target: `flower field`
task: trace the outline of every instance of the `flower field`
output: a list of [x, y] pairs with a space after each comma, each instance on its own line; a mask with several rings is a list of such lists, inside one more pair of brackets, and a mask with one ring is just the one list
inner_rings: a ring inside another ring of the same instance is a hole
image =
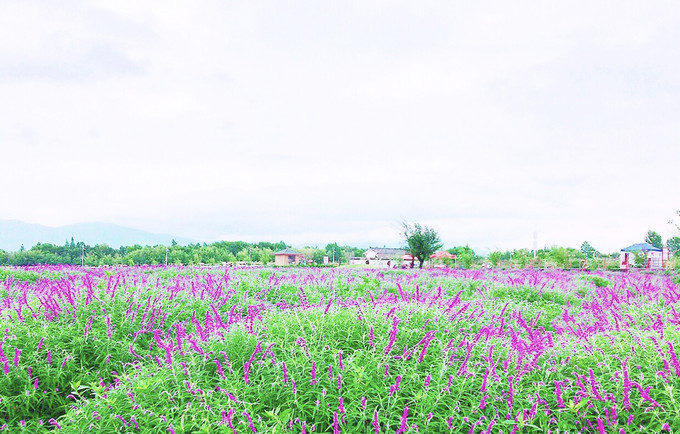
[[611, 433], [680, 431], [680, 407], [674, 396], [680, 392], [680, 289], [675, 276], [662, 274], [509, 270], [409, 270], [146, 267], [97, 268], [61, 267], [0, 268], [0, 429], [10, 432], [64, 431], [69, 432], [384, 433], [448, 432], [479, 433]]

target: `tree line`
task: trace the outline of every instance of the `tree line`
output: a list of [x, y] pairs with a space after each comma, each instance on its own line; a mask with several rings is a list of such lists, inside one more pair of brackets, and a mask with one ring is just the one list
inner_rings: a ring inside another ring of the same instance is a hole
[[266, 242], [250, 243], [239, 241], [222, 241], [211, 243], [180, 245], [173, 241], [169, 246], [162, 245], [148, 246], [135, 245], [113, 248], [105, 244], [89, 245], [71, 240], [63, 245], [58, 245], [47, 243], [39, 243], [27, 250], [22, 246], [17, 252], [6, 252], [0, 249], [0, 265], [14, 265], [63, 264], [93, 266], [118, 265], [160, 265], [164, 264], [173, 265], [218, 265], [224, 263], [268, 263], [274, 261], [274, 252], [284, 249], [288, 246], [283, 241], [275, 243]]
[[[274, 253], [289, 247], [284, 241], [250, 243], [242, 241], [223, 241], [180, 245], [173, 241], [170, 245], [142, 246], [138, 244], [113, 248], [105, 244], [88, 245], [83, 242], [75, 242], [73, 238], [62, 245], [39, 243], [28, 249], [21, 247], [17, 252], [7, 252], [0, 249], [0, 265], [18, 266], [46, 264], [54, 265], [61, 264], [92, 266], [138, 265], [181, 265], [270, 264], [274, 262]], [[468, 246], [460, 246], [446, 249], [456, 259], [443, 259], [443, 264], [452, 267], [470, 269], [485, 266], [497, 268], [557, 267], [562, 268], [618, 268], [619, 252], [604, 254], [599, 252], [585, 240], [580, 249], [556, 246], [548, 247], [534, 251], [526, 249], [517, 249], [505, 251], [493, 251], [483, 257]], [[365, 249], [351, 246], [341, 246], [336, 243], [330, 243], [323, 247], [306, 247], [298, 249], [311, 265], [346, 265], [352, 257], [363, 257]], [[432, 228], [415, 224], [413, 226], [405, 225], [403, 234], [406, 244], [406, 249], [422, 260], [421, 264], [435, 251], [443, 247], [438, 235]], [[674, 236], [663, 243], [660, 234], [650, 230], [645, 237], [645, 241], [657, 247], [667, 247], [676, 258], [680, 256], [680, 237]]]
[[[18, 266], [46, 264], [51, 265], [62, 264], [92, 266], [141, 265], [211, 265], [234, 264], [270, 264], [274, 262], [274, 254], [278, 251], [291, 247], [282, 241], [274, 243], [268, 242], [249, 243], [242, 241], [221, 241], [210, 243], [200, 243], [181, 245], [174, 241], [169, 245], [142, 246], [138, 244], [113, 248], [105, 244], [88, 245], [83, 242], [76, 242], [73, 238], [62, 246], [48, 243], [39, 243], [28, 249], [23, 246], [16, 252], [8, 252], [0, 249], [0, 265]], [[333, 264], [346, 264], [352, 256], [363, 256], [365, 249], [349, 246], [341, 246], [336, 243], [329, 243], [325, 248], [305, 247], [297, 250], [304, 254], [308, 261], [314, 265]]]

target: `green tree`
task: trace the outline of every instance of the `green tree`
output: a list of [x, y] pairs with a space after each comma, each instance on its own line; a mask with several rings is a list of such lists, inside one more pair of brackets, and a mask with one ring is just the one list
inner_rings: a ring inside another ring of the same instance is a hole
[[447, 253], [448, 252], [456, 256], [455, 260], [461, 268], [468, 269], [472, 268], [472, 266], [475, 260], [480, 259], [474, 251], [473, 249], [466, 245], [467, 246], [459, 246], [447, 249]]
[[463, 251], [463, 252], [456, 256], [456, 258], [461, 268], [465, 269], [469, 269], [471, 268], [475, 258], [474, 252], [472, 251]]
[[326, 256], [328, 256], [330, 262], [335, 263], [339, 263], [344, 262], [344, 250], [339, 247], [337, 243], [326, 244], [325, 250]]
[[248, 248], [245, 248], [236, 253], [236, 259], [241, 262], [243, 262], [250, 263], [251, 259], [251, 256]]
[[512, 260], [514, 261], [518, 268], [525, 268], [531, 257], [530, 252], [526, 249], [519, 249], [512, 252]]
[[267, 247], [260, 249], [260, 260], [264, 266], [265, 265], [275, 262], [274, 261], [274, 257], [273, 252], [271, 248], [265, 248]]
[[586, 258], [592, 258], [596, 254], [596, 250], [586, 241], [584, 241], [580, 249], [583, 254]]
[[569, 265], [569, 250], [563, 247], [558, 247], [556, 246], [551, 248], [551, 257], [557, 266], [567, 269]]
[[673, 236], [667, 240], [667, 248], [668, 246], [670, 252], [674, 255], [680, 255], [680, 237], [676, 236]]
[[407, 245], [406, 249], [410, 254], [418, 259], [420, 263], [419, 268], [423, 267], [425, 260], [443, 246], [436, 230], [418, 223], [411, 225], [407, 223], [403, 223], [403, 235]]
[[502, 258], [502, 252], [498, 251], [494, 251], [490, 253], [488, 257], [489, 261], [494, 268], [498, 267], [499, 264]]
[[646, 242], [658, 248], [662, 248], [663, 246], [662, 237], [657, 233], [655, 231], [649, 230], [646, 235], [645, 239], [645, 243]]

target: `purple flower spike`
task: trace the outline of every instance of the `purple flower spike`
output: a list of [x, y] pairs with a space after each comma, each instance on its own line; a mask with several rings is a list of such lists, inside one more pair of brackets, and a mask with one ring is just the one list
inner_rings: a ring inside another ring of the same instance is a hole
[[333, 433], [336, 434], [340, 434], [339, 424], [338, 419], [338, 415], [337, 411], [334, 411], [333, 422]]
[[396, 431], [396, 434], [398, 434], [405, 433], [408, 427], [407, 423], [408, 411], [408, 406], [405, 406], [404, 409], [402, 416], [400, 428]]
[[237, 432], [234, 427], [232, 421], [233, 416], [235, 412], [235, 408], [231, 408], [228, 412], [226, 416], [227, 425], [231, 428], [234, 434], [238, 433]]
[[246, 417], [248, 423], [248, 427], [250, 428], [253, 433], [255, 433], [257, 432], [254, 426], [251, 418], [247, 411], [243, 411], [242, 414], [245, 418]]
[[18, 365], [20, 356], [22, 352], [22, 350], [18, 348], [15, 348], [15, 352], [13, 361], [15, 369], [16, 367], [17, 369]]

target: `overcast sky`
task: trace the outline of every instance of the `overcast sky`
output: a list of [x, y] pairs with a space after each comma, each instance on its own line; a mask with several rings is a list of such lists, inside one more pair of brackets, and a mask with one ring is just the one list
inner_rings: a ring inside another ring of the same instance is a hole
[[400, 246], [400, 221], [416, 221], [437, 228], [446, 247], [468, 244], [479, 251], [533, 247], [535, 233], [538, 247], [556, 245], [579, 247], [584, 240], [605, 253], [642, 241], [650, 228], [667, 238], [676, 233], [668, 221], [680, 207], [680, 3], [671, 1], [470, 2], [456, 1], [197, 1], [187, 2], [0, 0], [0, 219], [15, 219], [52, 226], [89, 221], [109, 222], [203, 240], [284, 241], [298, 247], [334, 242], [362, 246]]

